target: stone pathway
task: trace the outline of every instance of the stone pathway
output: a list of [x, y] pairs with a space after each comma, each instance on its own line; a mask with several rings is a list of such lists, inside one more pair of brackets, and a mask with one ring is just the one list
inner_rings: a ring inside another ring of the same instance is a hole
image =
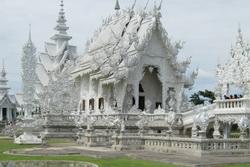
[[18, 150], [12, 150], [7, 153], [14, 154], [18, 154], [34, 156], [43, 155], [80, 155], [98, 158], [107, 158], [122, 157], [126, 156], [131, 158], [135, 158], [139, 159], [156, 161], [165, 163], [169, 163], [178, 165], [183, 166], [208, 167], [215, 166], [219, 166], [223, 164], [242, 163], [250, 163], [250, 155], [246, 156], [239, 156], [235, 155], [229, 156], [217, 156], [219, 155], [214, 156], [198, 157], [183, 155], [179, 154], [163, 153], [159, 153], [142, 150], [143, 151], [122, 151], [118, 152], [113, 150], [109, 148], [102, 148], [98, 147], [94, 148], [90, 148], [75, 146], [68, 146], [64, 147], [52, 147], [44, 148], [46, 147]]

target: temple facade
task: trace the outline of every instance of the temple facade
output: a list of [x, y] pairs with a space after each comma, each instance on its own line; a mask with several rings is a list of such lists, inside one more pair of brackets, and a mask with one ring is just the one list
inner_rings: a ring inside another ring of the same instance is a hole
[[80, 57], [76, 67], [72, 74], [76, 82], [80, 84], [80, 95], [81, 99], [79, 107], [79, 110], [97, 114], [104, 113], [135, 113], [144, 111], [148, 113], [154, 113], [155, 110], [160, 109], [164, 110], [163, 114], [172, 110], [180, 114], [183, 106], [187, 101], [184, 100], [185, 94], [185, 89], [191, 88], [198, 73], [194, 72], [188, 75], [187, 70], [192, 58], [182, 61], [178, 61], [177, 56], [182, 46], [181, 42], [174, 43], [169, 39], [168, 34], [162, 25], [161, 20], [161, 12], [160, 14], [161, 4], [158, 6], [155, 5], [152, 11], [135, 12], [134, 5], [128, 10], [120, 10], [119, 2], [117, 1], [115, 9], [117, 10], [112, 16], [104, 20], [102, 25], [95, 34], [93, 38], [87, 42], [87, 51], [84, 55]]

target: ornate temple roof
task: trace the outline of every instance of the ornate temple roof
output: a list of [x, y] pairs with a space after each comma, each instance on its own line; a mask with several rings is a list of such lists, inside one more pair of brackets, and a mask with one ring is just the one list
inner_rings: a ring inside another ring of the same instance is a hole
[[103, 20], [101, 27], [97, 30], [92, 38], [86, 44], [87, 51], [82, 57], [78, 59], [78, 66], [72, 73], [74, 77], [90, 73], [96, 73], [96, 77], [105, 76], [111, 82], [126, 78], [130, 70], [138, 64], [140, 57], [144, 55], [148, 47], [154, 33], [157, 33], [162, 43], [170, 63], [176, 72], [175, 74], [182, 77], [185, 73], [190, 63], [190, 59], [180, 62], [177, 61], [177, 55], [182, 46], [181, 42], [174, 43], [168, 38], [168, 34], [161, 23], [161, 3], [158, 7], [155, 3], [153, 10], [148, 11], [145, 9], [137, 12], [134, 10], [135, 4], [127, 10], [119, 10], [118, 5], [115, 6], [116, 11], [113, 15]]
[[50, 38], [54, 41], [54, 43], [48, 42], [45, 43], [45, 52], [40, 53], [38, 57], [38, 61], [37, 65], [36, 72], [40, 81], [40, 82], [36, 87], [37, 92], [41, 92], [43, 86], [47, 86], [50, 80], [56, 80], [55, 74], [58, 74], [63, 71], [65, 63], [68, 61], [75, 60], [77, 56], [76, 46], [69, 45], [69, 41], [73, 38], [66, 33], [69, 28], [66, 24], [67, 21], [65, 16], [63, 0], [61, 0], [60, 9], [55, 29], [57, 33]]

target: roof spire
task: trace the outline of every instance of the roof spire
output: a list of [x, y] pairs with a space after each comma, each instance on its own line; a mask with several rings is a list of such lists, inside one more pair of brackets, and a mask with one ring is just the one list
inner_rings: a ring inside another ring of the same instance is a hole
[[243, 42], [243, 37], [241, 28], [240, 23], [238, 29], [237, 43], [241, 44], [242, 46]]
[[65, 1], [61, 0], [60, 6], [61, 8], [59, 12], [59, 14], [57, 22], [58, 23], [55, 29], [58, 31], [59, 31], [60, 34], [67, 34], [66, 30], [67, 31], [69, 29], [66, 25], [66, 21], [67, 21], [65, 17], [64, 6], [64, 2]]
[[32, 43], [31, 34], [31, 24], [29, 24], [29, 33], [28, 42], [31, 43]]
[[158, 10], [161, 10], [162, 5], [163, 1], [164, 0], [161, 0], [160, 4], [159, 5]]
[[5, 67], [4, 58], [2, 61], [2, 66], [1, 77], [4, 78], [5, 78], [6, 74]]
[[68, 36], [67, 31], [70, 28], [68, 27], [67, 27], [66, 23], [67, 21], [65, 16], [64, 5], [64, 1], [62, 0], [60, 0], [60, 8], [59, 15], [57, 20], [57, 24], [55, 28], [56, 32], [57, 31], [59, 32], [50, 38], [55, 41], [56, 41], [58, 48], [65, 42], [69, 41], [69, 40], [73, 38], [70, 36]]
[[115, 10], [119, 11], [117, 10], [120, 10], [120, 7], [119, 0], [116, 0], [115, 9]]

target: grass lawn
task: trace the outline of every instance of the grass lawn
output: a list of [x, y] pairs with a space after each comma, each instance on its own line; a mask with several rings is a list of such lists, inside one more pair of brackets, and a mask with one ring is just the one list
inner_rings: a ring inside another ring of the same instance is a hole
[[[5, 161], [14, 160], [12, 161], [19, 160], [62, 160], [77, 161], [81, 161], [90, 162], [98, 165], [101, 167], [175, 167], [175, 165], [159, 163], [150, 161], [139, 160], [135, 159], [125, 158], [127, 157], [121, 158], [107, 158], [103, 159], [87, 157], [79, 156], [80, 155], [74, 156], [24, 156], [6, 155], [2, 153], [11, 149], [18, 149], [34, 147], [35, 146], [27, 145], [17, 145], [13, 144], [12, 140], [6, 139], [0, 139], [0, 161]], [[54, 143], [53, 140], [52, 143]]]
[[229, 165], [223, 167], [250, 167], [250, 164], [240, 164], [236, 165]]

